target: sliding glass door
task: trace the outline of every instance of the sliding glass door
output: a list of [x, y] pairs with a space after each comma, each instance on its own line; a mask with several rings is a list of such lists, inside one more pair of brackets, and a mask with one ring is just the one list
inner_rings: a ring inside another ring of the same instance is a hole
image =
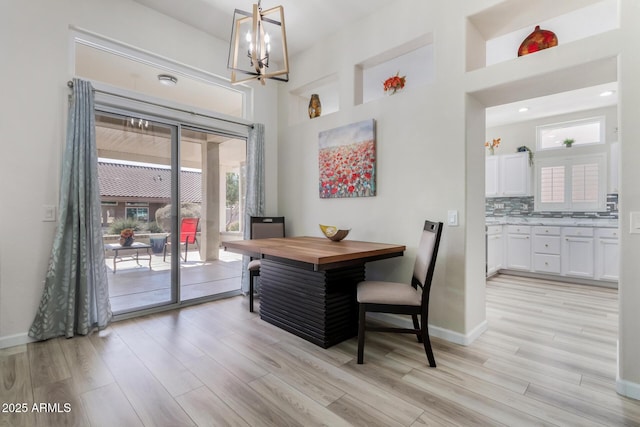
[[[99, 162], [98, 170], [102, 203], [103, 230], [112, 309], [116, 315], [198, 300], [239, 293], [241, 268], [239, 259], [220, 252], [220, 242], [225, 232], [240, 235], [242, 230], [240, 194], [241, 174], [246, 156], [246, 141], [209, 130], [191, 128], [182, 124], [146, 116], [109, 111], [96, 113], [96, 134]], [[134, 241], [130, 247], [119, 238], [133, 230]]]
[[[238, 291], [240, 286], [239, 275], [242, 258], [222, 252], [220, 243], [226, 234], [239, 234], [241, 230], [239, 220], [241, 216], [239, 203], [240, 185], [240, 174], [246, 158], [246, 141], [205, 130], [182, 126], [180, 133], [180, 158], [182, 183], [180, 187], [181, 225], [180, 260], [180, 301], [194, 300]], [[189, 218], [194, 218], [198, 226], [195, 237], [192, 241], [185, 232], [189, 225]]]

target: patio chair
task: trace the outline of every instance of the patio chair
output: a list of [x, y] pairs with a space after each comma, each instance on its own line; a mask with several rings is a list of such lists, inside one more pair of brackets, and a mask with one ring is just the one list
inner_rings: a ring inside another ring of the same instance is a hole
[[[418, 342], [423, 343], [430, 367], [437, 367], [431, 346], [428, 331], [428, 319], [429, 295], [443, 226], [442, 222], [425, 221], [414, 266], [413, 276], [410, 284], [381, 281], [363, 281], [357, 284], [357, 299], [359, 306], [358, 346], [357, 355], [357, 363], [362, 365], [364, 348], [365, 332], [372, 331], [416, 334]], [[375, 327], [366, 325], [366, 312], [374, 312], [411, 315], [414, 327], [413, 329], [405, 328]]]
[[[181, 258], [186, 262], [187, 261], [188, 249], [189, 245], [197, 243], [196, 235], [199, 222], [200, 218], [190, 217], [188, 218], [182, 218], [180, 228], [180, 238], [179, 242], [180, 244], [185, 246], [184, 258], [180, 253]], [[166, 261], [167, 249], [171, 247], [171, 236], [169, 235], [166, 241], [164, 246], [163, 261]]]
[[[282, 237], [285, 237], [284, 221], [284, 217], [252, 217], [250, 219], [250, 239], [256, 239]], [[250, 313], [254, 311], [254, 287], [255, 277], [259, 276], [261, 263], [259, 259], [250, 261], [248, 266], [249, 276]]]

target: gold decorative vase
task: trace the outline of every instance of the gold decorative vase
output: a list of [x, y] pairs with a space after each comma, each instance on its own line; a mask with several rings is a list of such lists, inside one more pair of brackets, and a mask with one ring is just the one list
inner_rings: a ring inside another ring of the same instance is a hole
[[308, 110], [309, 116], [311, 119], [317, 117], [321, 116], [321, 104], [320, 99], [318, 94], [312, 94], [310, 100]]

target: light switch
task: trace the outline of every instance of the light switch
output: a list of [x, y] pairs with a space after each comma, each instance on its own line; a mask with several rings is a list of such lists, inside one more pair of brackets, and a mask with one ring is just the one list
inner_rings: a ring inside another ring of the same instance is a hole
[[449, 226], [458, 226], [458, 211], [456, 210], [449, 210], [448, 213], [448, 221], [447, 221]]
[[54, 205], [44, 205], [43, 208], [43, 218], [42, 220], [46, 222], [51, 222], [56, 220], [56, 206]]
[[630, 212], [630, 233], [640, 234], [640, 212]]

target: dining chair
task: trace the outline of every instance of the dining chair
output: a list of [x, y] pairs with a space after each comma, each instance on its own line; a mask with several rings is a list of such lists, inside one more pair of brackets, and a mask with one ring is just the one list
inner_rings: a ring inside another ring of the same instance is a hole
[[[198, 243], [196, 236], [200, 218], [194, 217], [185, 217], [187, 218], [182, 218], [180, 228], [180, 235], [179, 244], [185, 246], [184, 261], [187, 261], [188, 248], [190, 244]], [[163, 261], [167, 261], [166, 260], [167, 249], [171, 247], [171, 236], [167, 236], [164, 246]], [[181, 256], [182, 259], [182, 253]]]
[[[250, 239], [275, 238], [285, 236], [285, 221], [284, 217], [256, 217], [252, 216], [250, 219]], [[261, 262], [258, 258], [250, 261], [248, 265], [249, 277], [250, 312], [254, 312], [254, 294], [255, 278], [260, 275], [260, 270]]]
[[[359, 306], [358, 344], [357, 363], [362, 365], [364, 352], [365, 332], [370, 331], [416, 334], [419, 343], [423, 343], [430, 367], [437, 367], [431, 346], [428, 330], [429, 295], [443, 226], [442, 222], [425, 221], [414, 266], [413, 274], [410, 284], [394, 282], [378, 281], [363, 281], [357, 284], [357, 299]], [[373, 326], [366, 325], [366, 312], [374, 312], [411, 315], [413, 322], [414, 329]]]

